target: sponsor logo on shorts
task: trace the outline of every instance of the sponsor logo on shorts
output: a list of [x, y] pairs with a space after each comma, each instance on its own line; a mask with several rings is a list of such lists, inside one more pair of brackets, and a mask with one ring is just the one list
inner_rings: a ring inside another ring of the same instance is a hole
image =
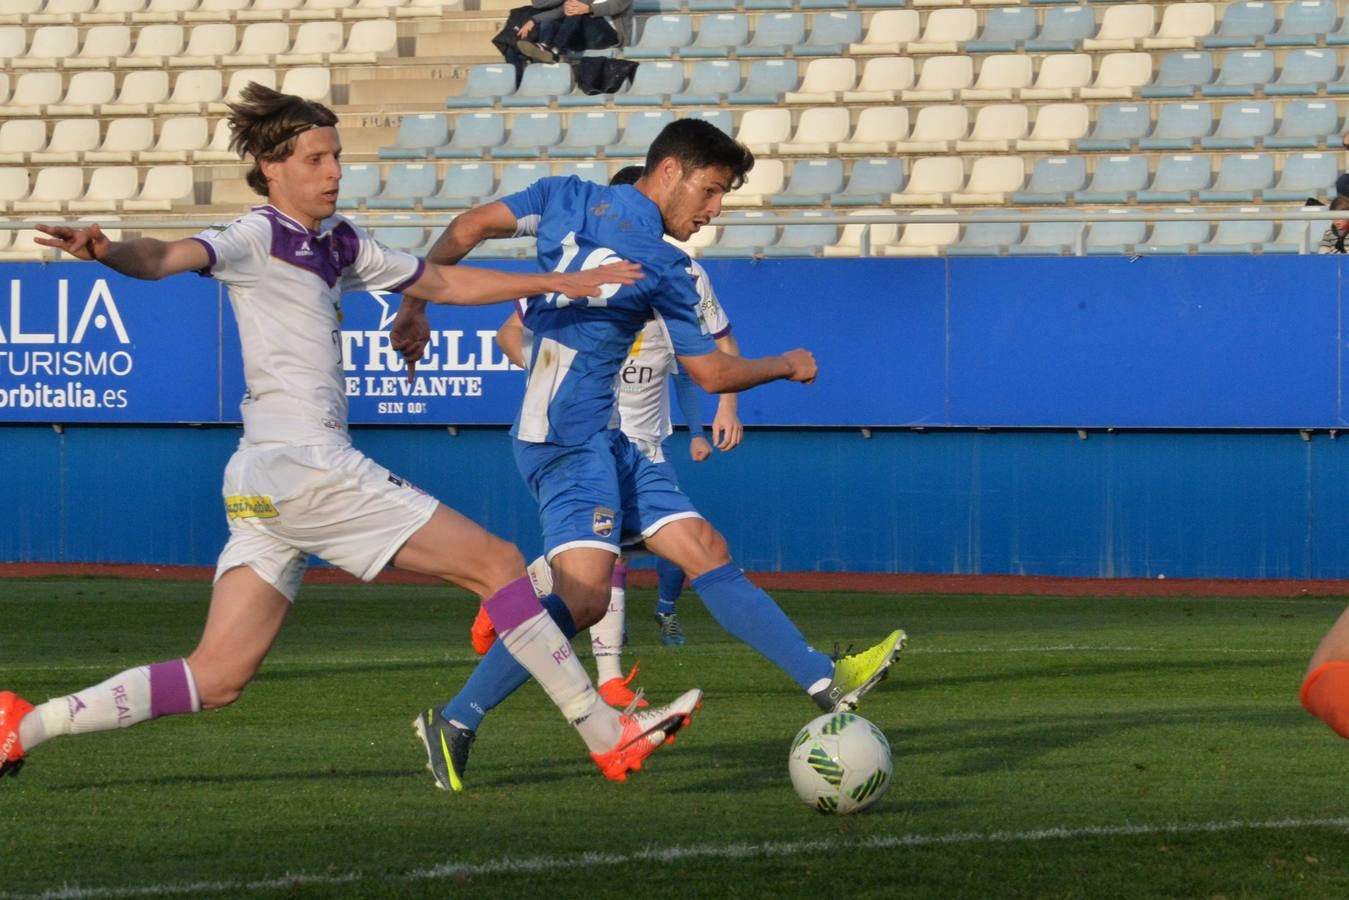
[[615, 514], [612, 509], [601, 507], [596, 507], [594, 511], [592, 529], [595, 534], [601, 537], [608, 537], [613, 533]]
[[425, 494], [425, 492], [414, 484], [390, 473], [387, 478], [389, 482], [399, 487], [411, 490], [421, 494]]
[[263, 518], [274, 518], [279, 515], [270, 497], [263, 495], [256, 496], [242, 495], [233, 495], [225, 498], [225, 509], [228, 519]]

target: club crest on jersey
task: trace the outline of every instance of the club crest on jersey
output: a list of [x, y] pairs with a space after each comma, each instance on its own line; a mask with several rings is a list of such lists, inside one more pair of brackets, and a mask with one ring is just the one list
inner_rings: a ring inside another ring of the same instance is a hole
[[594, 511], [592, 529], [597, 536], [604, 537], [608, 537], [612, 534], [614, 526], [615, 514], [612, 509], [601, 507], [596, 507]]

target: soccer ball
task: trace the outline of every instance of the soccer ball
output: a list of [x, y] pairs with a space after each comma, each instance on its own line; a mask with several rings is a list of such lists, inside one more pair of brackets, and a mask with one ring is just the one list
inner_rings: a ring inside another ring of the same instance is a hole
[[794, 789], [803, 802], [824, 814], [849, 814], [868, 807], [881, 798], [889, 786], [892, 774], [891, 750], [885, 735], [875, 724], [853, 713], [840, 712], [822, 715], [804, 726], [793, 741], [789, 756], [789, 772]]

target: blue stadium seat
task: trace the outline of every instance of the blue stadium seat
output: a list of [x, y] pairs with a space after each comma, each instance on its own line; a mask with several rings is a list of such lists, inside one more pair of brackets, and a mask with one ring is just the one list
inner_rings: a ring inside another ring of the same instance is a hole
[[1159, 107], [1156, 124], [1152, 132], [1139, 141], [1139, 148], [1145, 150], [1190, 150], [1203, 138], [1213, 131], [1212, 107], [1207, 102], [1177, 102], [1163, 104]]
[[1211, 83], [1214, 77], [1213, 55], [1206, 51], [1173, 51], [1164, 55], [1151, 84], [1140, 87], [1140, 95], [1145, 98], [1180, 98], [1191, 97], [1203, 86]]
[[645, 157], [650, 144], [661, 130], [675, 118], [670, 110], [635, 113], [629, 115], [625, 124], [623, 135], [619, 142], [606, 149], [606, 156], [613, 158], [618, 157]]
[[1106, 204], [1123, 204], [1131, 202], [1139, 191], [1146, 187], [1149, 175], [1148, 158], [1140, 155], [1105, 156], [1096, 160], [1091, 180], [1085, 190], [1074, 192], [1073, 198], [1075, 203]]
[[1156, 170], [1147, 189], [1137, 192], [1136, 200], [1141, 203], [1190, 203], [1199, 191], [1207, 189], [1212, 181], [1211, 158], [1205, 155], [1184, 154], [1163, 156], [1158, 160]]
[[688, 0], [687, 7], [690, 12], [700, 12], [704, 13], [711, 12], [723, 12], [734, 11], [737, 7], [738, 0]]
[[803, 221], [786, 224], [775, 242], [764, 247], [763, 255], [767, 257], [810, 257], [822, 255], [824, 247], [831, 246], [838, 242], [840, 229], [838, 225], [809, 221], [825, 214], [818, 211], [804, 211], [793, 215]]
[[700, 17], [698, 33], [693, 42], [682, 47], [680, 51], [681, 58], [720, 58], [730, 56], [733, 50], [747, 42], [749, 34], [748, 18], [742, 13], [723, 13], [714, 15]]
[[1326, 100], [1309, 99], [1295, 101], [1284, 106], [1283, 115], [1275, 132], [1265, 140], [1264, 147], [1271, 149], [1314, 149], [1325, 146], [1328, 135], [1336, 135], [1339, 122], [1338, 111], [1334, 103]]
[[1205, 149], [1234, 150], [1253, 149], [1275, 130], [1275, 116], [1273, 103], [1264, 100], [1228, 104], [1223, 107], [1218, 125], [1212, 136], [1201, 139], [1200, 146]]
[[849, 49], [850, 45], [862, 41], [863, 27], [860, 13], [852, 11], [831, 11], [814, 14], [809, 32], [805, 40], [791, 48], [794, 56], [842, 56]]
[[424, 159], [429, 157], [433, 149], [446, 143], [450, 137], [447, 116], [435, 114], [414, 114], [404, 116], [400, 122], [398, 132], [392, 145], [380, 148], [377, 155], [382, 159]]
[[780, 59], [764, 59], [751, 62], [743, 85], [740, 90], [727, 96], [727, 102], [734, 105], [773, 105], [781, 103], [785, 94], [796, 89], [799, 83], [799, 69], [796, 60]]
[[1332, 221], [1329, 217], [1323, 221], [1300, 221], [1286, 220], [1279, 223], [1278, 232], [1272, 240], [1261, 245], [1260, 253], [1265, 254], [1287, 254], [1316, 253], [1319, 240]]
[[447, 168], [439, 189], [435, 194], [423, 200], [422, 205], [427, 210], [465, 209], [473, 206], [491, 193], [495, 182], [493, 166], [487, 163], [470, 163], [459, 165], [451, 165]]
[[505, 107], [517, 107], [548, 106], [559, 97], [571, 93], [573, 86], [571, 66], [564, 64], [546, 64], [534, 63], [526, 66], [520, 84], [513, 94], [502, 97], [501, 104]]
[[[1264, 244], [1273, 240], [1275, 233], [1274, 221], [1253, 218], [1249, 220], [1229, 220], [1219, 221], [1210, 240], [1196, 247], [1196, 253], [1203, 255], [1232, 254], [1253, 254]], [[1257, 208], [1243, 208], [1242, 212], [1257, 216], [1265, 211]]]
[[361, 207], [369, 197], [378, 194], [381, 186], [380, 166], [372, 164], [344, 164], [342, 166], [342, 175], [339, 198], [336, 208], [349, 210]]
[[[1008, 256], [1058, 256], [1075, 253], [1083, 234], [1085, 223], [1069, 221], [1065, 222], [1047, 221], [1028, 222], [1026, 230], [1019, 242], [1008, 247]], [[1045, 210], [1044, 215], [1052, 215], [1053, 211]]]
[[1066, 204], [1070, 196], [1085, 188], [1087, 181], [1086, 161], [1084, 157], [1053, 156], [1037, 159], [1024, 189], [1011, 193], [1012, 203], [1022, 205]]
[[610, 111], [594, 111], [596, 112], [573, 113], [569, 118], [566, 134], [560, 142], [549, 150], [550, 157], [566, 158], [571, 157], [590, 158], [597, 157], [602, 149], [616, 142], [618, 138], [618, 122], [617, 113]]
[[463, 158], [469, 159], [480, 158], [491, 149], [501, 144], [505, 136], [505, 119], [499, 112], [461, 114], [455, 118], [454, 127], [449, 142], [435, 148], [433, 153], [436, 158], [446, 159]]
[[603, 162], [575, 162], [564, 164], [557, 174], [563, 177], [574, 176], [586, 181], [598, 184], [608, 184], [610, 178], [609, 165]]
[[767, 11], [771, 12], [786, 11], [790, 11], [796, 8], [797, 4], [794, 0], [743, 0], [743, 8], [748, 11]]
[[[801, 10], [831, 10], [835, 9], [846, 10], [851, 6], [849, 0], [798, 0], [797, 5]], [[857, 4], [861, 6], [866, 4]]]
[[1089, 255], [1121, 255], [1134, 253], [1139, 245], [1144, 243], [1147, 232], [1147, 222], [1128, 209], [1114, 209], [1106, 211], [1115, 219], [1088, 223], [1084, 246], [1085, 253]]
[[[700, 257], [746, 257], [762, 255], [765, 248], [777, 242], [777, 226], [769, 224], [750, 224], [732, 227], [728, 225], [721, 229], [721, 236], [717, 243], [700, 251]], [[766, 215], [762, 212], [746, 212], [723, 215], [719, 221], [723, 224], [735, 220], [751, 222]]]
[[1349, 15], [1345, 15], [1341, 21], [1339, 28], [1326, 35], [1325, 42], [1327, 46], [1338, 46], [1349, 45]]
[[737, 57], [785, 57], [789, 51], [805, 42], [805, 17], [800, 13], [793, 12], [785, 13], [765, 13], [756, 17], [754, 23], [754, 33], [749, 42], [738, 49]]
[[773, 206], [825, 206], [834, 194], [841, 192], [844, 186], [844, 169], [843, 160], [838, 158], [801, 159], [793, 164], [787, 185], [781, 192], [770, 196], [767, 201]]
[[1050, 8], [1045, 12], [1043, 23], [1035, 36], [1025, 41], [1024, 49], [1028, 52], [1070, 52], [1079, 48], [1083, 40], [1094, 35], [1097, 29], [1095, 10], [1085, 4]]
[[696, 109], [682, 113], [687, 118], [699, 118], [709, 122], [729, 136], [734, 136], [733, 118], [730, 110], [706, 109]]
[[1245, 0], [1225, 6], [1215, 34], [1204, 37], [1202, 46], [1209, 48], [1229, 48], [1254, 47], [1264, 38], [1273, 32], [1276, 22], [1276, 5], [1266, 0]]
[[[1325, 89], [1328, 94], [1335, 95], [1340, 95], [1349, 94], [1349, 65], [1346, 65], [1338, 79], [1327, 84]], [[1346, 21], [1349, 21], [1349, 16], [1346, 16]]]
[[1037, 28], [1036, 14], [1034, 8], [1023, 6], [997, 7], [989, 10], [983, 26], [976, 39], [966, 42], [964, 47], [966, 53], [1016, 52], [1024, 42], [1034, 38]]
[[683, 91], [672, 94], [671, 103], [677, 106], [716, 106], [721, 104], [729, 94], [739, 90], [741, 83], [740, 64], [733, 60], [703, 60], [693, 63], [687, 86]]
[[1010, 247], [1020, 242], [1022, 235], [1022, 224], [1015, 222], [976, 222], [967, 223], [959, 240], [947, 247], [946, 251], [949, 256], [998, 256], [1005, 255]]
[[1267, 50], [1239, 50], [1227, 52], [1222, 59], [1221, 68], [1211, 84], [1201, 86], [1201, 95], [1216, 97], [1234, 97], [1253, 96], [1275, 78], [1275, 62], [1273, 53]]
[[685, 82], [683, 62], [665, 60], [641, 63], [627, 91], [614, 95], [613, 102], [621, 106], [662, 106], [668, 103], [671, 95], [683, 91]]
[[502, 158], [537, 158], [558, 145], [562, 139], [562, 126], [560, 113], [552, 112], [518, 114], [512, 117], [510, 134], [500, 146], [491, 149], [491, 156]]
[[663, 14], [680, 12], [683, 8], [683, 0], [635, 0], [633, 8], [635, 12], [646, 14]]
[[[384, 246], [422, 257], [428, 248], [427, 228], [419, 225], [389, 225], [381, 224], [371, 229], [371, 235]], [[410, 216], [390, 216], [386, 221], [410, 220]]]
[[450, 108], [463, 108], [490, 107], [496, 104], [500, 98], [513, 92], [516, 87], [516, 72], [514, 66], [506, 63], [474, 65], [468, 71], [464, 92], [460, 95], [451, 96], [446, 99], [445, 105]]
[[1265, 96], [1279, 96], [1317, 94], [1326, 89], [1328, 84], [1334, 81], [1339, 70], [1336, 51], [1328, 49], [1303, 48], [1288, 51], [1277, 78], [1264, 86]]
[[1254, 202], [1263, 191], [1273, 186], [1275, 179], [1274, 159], [1270, 154], [1252, 153], [1226, 154], [1221, 156], [1217, 175], [1211, 188], [1199, 191], [1200, 202]]
[[630, 59], [640, 60], [653, 59], [669, 59], [675, 55], [677, 51], [693, 42], [693, 21], [691, 16], [674, 14], [651, 16], [644, 19], [641, 33], [637, 41], [632, 45], [624, 48], [624, 56]]
[[496, 189], [487, 199], [489, 201], [522, 191], [540, 179], [551, 175], [551, 170], [549, 164], [536, 162], [527, 163], [512, 163], [505, 166], [501, 172], [501, 177]]
[[427, 163], [404, 163], [391, 166], [382, 191], [366, 200], [367, 209], [416, 209], [422, 200], [435, 192], [437, 181], [435, 164]]
[[1127, 151], [1138, 146], [1138, 141], [1152, 129], [1150, 104], [1130, 103], [1114, 103], [1099, 108], [1092, 131], [1088, 136], [1078, 141], [1078, 148], [1085, 151], [1100, 150]]
[[1283, 8], [1283, 17], [1277, 29], [1265, 38], [1264, 45], [1268, 47], [1315, 45], [1333, 31], [1337, 21], [1337, 3], [1326, 0], [1295, 0]]
[[1283, 167], [1273, 187], [1263, 192], [1262, 202], [1302, 202], [1309, 197], [1319, 197], [1331, 190], [1339, 171], [1339, 154], [1327, 152], [1285, 154], [1283, 158]]
[[[1193, 220], [1171, 220], [1155, 222], [1146, 242], [1142, 246], [1136, 247], [1136, 252], [1147, 254], [1187, 254], [1195, 252], [1197, 247], [1207, 243], [1212, 229], [1208, 221], [1197, 218]], [[1198, 211], [1191, 208], [1178, 208], [1164, 211], [1169, 213], [1197, 215]]]
[[848, 181], [843, 190], [832, 197], [832, 206], [882, 206], [888, 203], [891, 194], [902, 190], [905, 176], [904, 163], [900, 158], [864, 158], [853, 161]]

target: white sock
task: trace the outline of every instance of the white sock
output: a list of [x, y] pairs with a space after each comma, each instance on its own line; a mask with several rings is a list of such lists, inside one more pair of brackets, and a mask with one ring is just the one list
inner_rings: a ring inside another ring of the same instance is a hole
[[597, 680], [600, 684], [615, 678], [623, 678], [621, 657], [624, 645], [625, 615], [625, 589], [615, 584], [611, 589], [610, 603], [605, 616], [590, 628], [592, 651], [597, 667]]
[[539, 556], [528, 565], [527, 572], [535, 594], [540, 600], [553, 593], [553, 579], [550, 565], [544, 556]]
[[[20, 741], [26, 752], [55, 736], [106, 731], [128, 727], [163, 715], [198, 711], [200, 707], [194, 682], [185, 661], [180, 659], [129, 669], [93, 686], [70, 695], [51, 699], [37, 706], [20, 724]], [[153, 686], [155, 672], [159, 673], [158, 697]]]

